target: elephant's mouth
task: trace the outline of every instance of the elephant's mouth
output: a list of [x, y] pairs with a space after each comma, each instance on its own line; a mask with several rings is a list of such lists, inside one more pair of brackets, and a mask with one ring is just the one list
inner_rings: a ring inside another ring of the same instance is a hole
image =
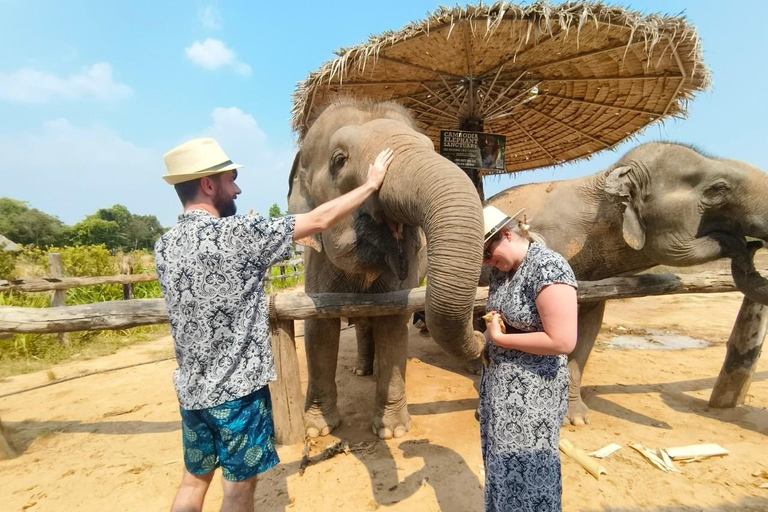
[[408, 226], [379, 215], [382, 220], [377, 220], [367, 212], [358, 211], [355, 215], [354, 222], [355, 240], [355, 253], [359, 264], [367, 275], [378, 274], [390, 270], [402, 281], [408, 277], [410, 269], [410, 261], [415, 261], [415, 257], [418, 250], [418, 229], [412, 226]]

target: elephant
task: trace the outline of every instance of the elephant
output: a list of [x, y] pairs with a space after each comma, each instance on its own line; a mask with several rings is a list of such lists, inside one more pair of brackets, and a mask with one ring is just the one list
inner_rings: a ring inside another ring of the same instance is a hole
[[[758, 168], [744, 162], [710, 156], [691, 146], [667, 142], [654, 142], [641, 145], [629, 151], [613, 165], [599, 173], [576, 179], [528, 184], [509, 188], [489, 198], [486, 202], [511, 215], [523, 207], [533, 230], [543, 235], [548, 246], [566, 256], [578, 280], [597, 280], [620, 275], [630, 275], [658, 265], [690, 266], [725, 257], [731, 258], [731, 272], [737, 288], [756, 303], [768, 304], [768, 281], [757, 272], [753, 263], [754, 250], [764, 243], [757, 240], [747, 241], [745, 236], [768, 241], [768, 175]], [[601, 325], [605, 306], [605, 301], [579, 305], [577, 349], [569, 356], [570, 390], [566, 424], [582, 425], [588, 422], [590, 412], [581, 397], [580, 388], [583, 371]]]
[[[394, 158], [379, 192], [371, 196], [361, 207], [311, 240], [300, 241], [309, 247], [305, 252], [305, 292], [383, 293], [419, 286], [419, 251], [422, 246], [421, 229], [427, 240], [428, 281], [425, 303], [427, 321], [432, 337], [447, 352], [461, 360], [477, 358], [484, 340], [470, 328], [473, 304], [482, 263], [482, 204], [468, 174], [435, 151], [432, 141], [418, 129], [408, 110], [393, 102], [370, 102], [344, 98], [336, 100], [323, 109], [305, 132], [289, 176], [288, 213], [303, 213], [364, 183], [368, 168], [382, 148], [394, 149]], [[405, 376], [408, 314], [403, 314], [366, 318], [375, 346], [376, 397], [371, 430], [381, 438], [401, 437], [411, 428], [405, 394]], [[328, 435], [340, 422], [335, 379], [339, 342], [340, 318], [305, 320], [305, 342], [309, 383], [305, 403], [305, 424], [307, 436]]]

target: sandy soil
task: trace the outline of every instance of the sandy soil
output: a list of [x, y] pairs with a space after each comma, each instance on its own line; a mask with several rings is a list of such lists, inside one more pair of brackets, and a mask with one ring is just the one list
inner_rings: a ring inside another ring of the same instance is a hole
[[[609, 473], [596, 480], [570, 459], [563, 459], [565, 511], [768, 511], [768, 489], [761, 489], [768, 467], [768, 361], [762, 359], [745, 405], [733, 410], [711, 410], [706, 403], [725, 354], [724, 346], [742, 298], [737, 294], [656, 297], [609, 302], [605, 325], [586, 371], [584, 397], [592, 412], [590, 426], [563, 428], [562, 435], [588, 452], [613, 442], [626, 446], [604, 462]], [[175, 364], [169, 360], [84, 377], [0, 398], [0, 415], [21, 455], [0, 463], [0, 510], [58, 511], [78, 509], [85, 512], [167, 510], [182, 472], [179, 416], [170, 377]], [[478, 378], [467, 374], [429, 339], [412, 329], [407, 377], [412, 429], [404, 438], [378, 443], [368, 429], [374, 386], [373, 377], [355, 377], [351, 372], [355, 354], [354, 329], [343, 330], [338, 375], [343, 426], [311, 448], [313, 455], [342, 437], [357, 450], [308, 467], [303, 477], [298, 474], [302, 446], [280, 447], [281, 465], [262, 476], [255, 495], [257, 510], [321, 511], [329, 510], [482, 511], [483, 481], [478, 426], [473, 416]], [[729, 456], [681, 466], [681, 473], [663, 473], [627, 446], [637, 442], [656, 448], [714, 441], [731, 451]], [[611, 333], [620, 327], [631, 329], [661, 328], [709, 340], [708, 348], [668, 351], [615, 349], [610, 346]], [[104, 358], [58, 366], [52, 370], [60, 378], [152, 360], [169, 353], [170, 338], [163, 338]], [[0, 384], [0, 396], [48, 382], [46, 371], [7, 379]], [[222, 497], [218, 478], [212, 486], [205, 510], [218, 510]]]

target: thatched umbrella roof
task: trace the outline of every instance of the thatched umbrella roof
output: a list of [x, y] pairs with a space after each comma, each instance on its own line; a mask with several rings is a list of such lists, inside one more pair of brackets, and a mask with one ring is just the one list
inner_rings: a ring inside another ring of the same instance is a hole
[[684, 117], [689, 98], [709, 86], [709, 72], [702, 60], [700, 42], [695, 28], [681, 16], [649, 15], [600, 3], [578, 2], [554, 6], [544, 2], [521, 6], [505, 3], [439, 9], [424, 20], [370, 38], [366, 43], [337, 51], [338, 57], [322, 65], [298, 85], [294, 94], [293, 127], [301, 141], [317, 111], [339, 95], [382, 100], [396, 100], [409, 108], [423, 131], [438, 145], [440, 129], [471, 129], [507, 135], [506, 172], [523, 170], [567, 162], [614, 146], [647, 125], [671, 116]]

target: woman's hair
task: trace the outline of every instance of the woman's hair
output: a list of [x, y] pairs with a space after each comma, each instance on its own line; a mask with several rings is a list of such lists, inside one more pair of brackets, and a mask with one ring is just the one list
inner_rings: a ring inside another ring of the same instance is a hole
[[520, 221], [519, 219], [516, 224], [512, 224], [508, 227], [518, 235], [526, 239], [531, 242], [536, 242], [546, 247], [546, 242], [543, 236], [538, 233], [531, 230], [531, 226], [527, 222], [525, 214]]

